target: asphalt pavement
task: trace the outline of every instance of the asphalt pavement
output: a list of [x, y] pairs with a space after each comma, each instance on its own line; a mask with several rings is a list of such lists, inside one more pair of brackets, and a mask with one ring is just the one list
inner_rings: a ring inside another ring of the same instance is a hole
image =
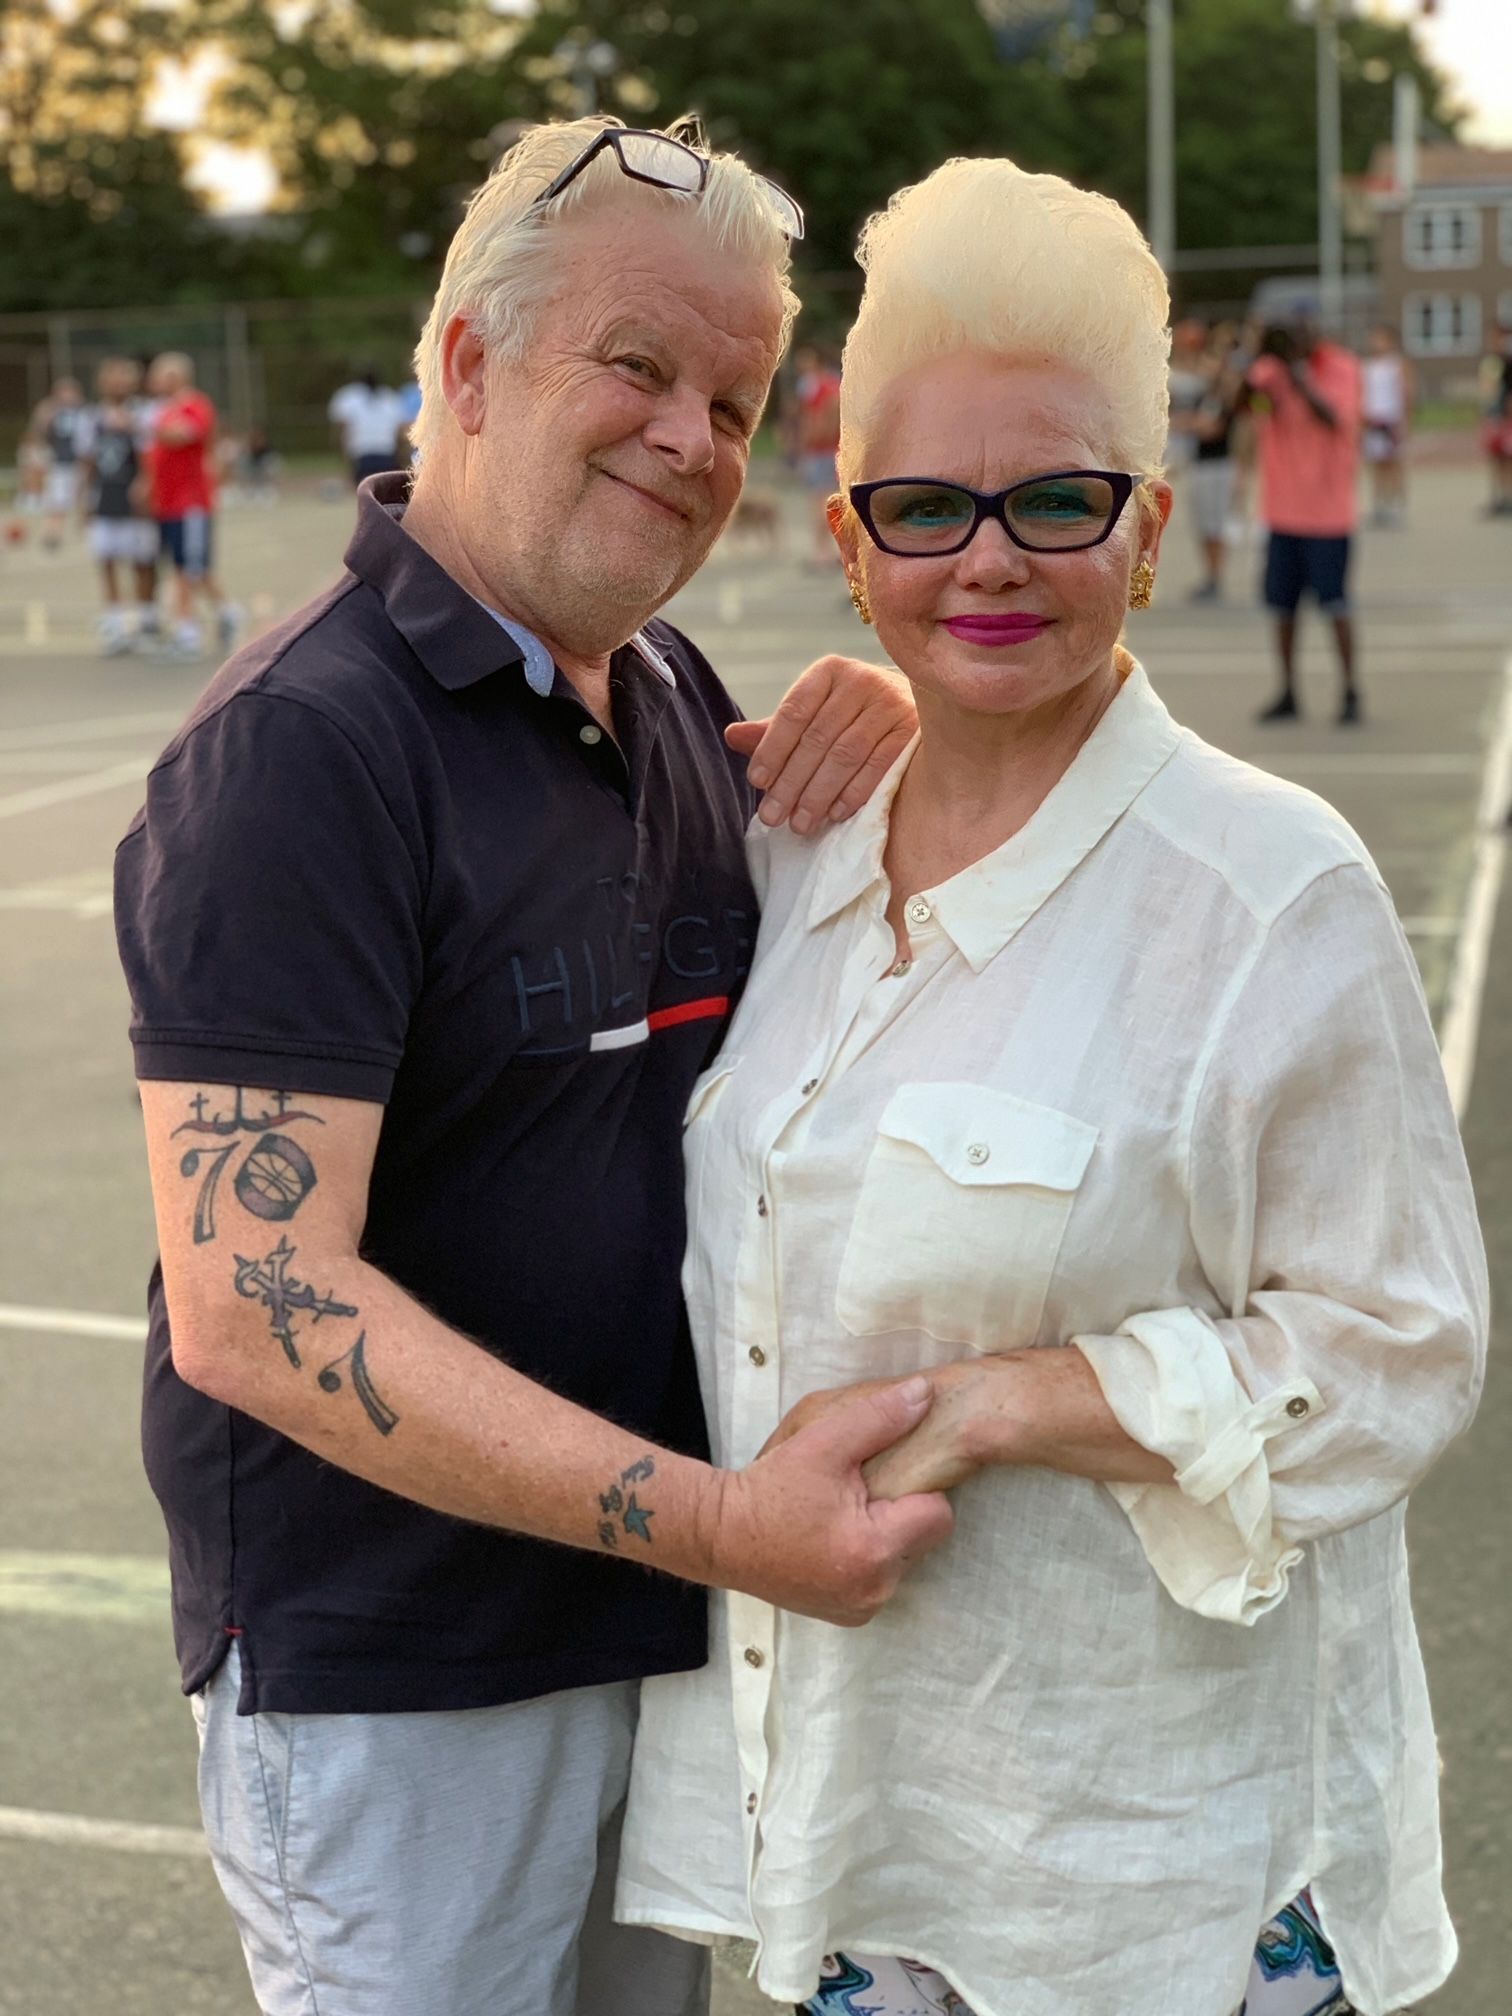
[[[144, 771], [212, 667], [97, 656], [94, 583], [79, 543], [50, 556], [31, 544], [0, 548], [0, 898], [8, 953], [0, 972], [0, 1752], [0, 2013], [26, 2016], [254, 2016], [237, 1948], [196, 1833], [193, 1726], [179, 1692], [168, 1632], [161, 1521], [141, 1474], [136, 1442], [142, 1297], [154, 1240], [109, 911], [110, 852], [140, 799]], [[1448, 1051], [1504, 1311], [1512, 1301], [1512, 900], [1499, 903], [1501, 778], [1512, 737], [1512, 523], [1483, 520], [1476, 470], [1449, 464], [1417, 473], [1409, 529], [1366, 533], [1359, 576], [1366, 725], [1333, 727], [1334, 680], [1321, 624], [1305, 627], [1302, 723], [1263, 730], [1251, 718], [1273, 685], [1267, 624], [1254, 603], [1255, 549], [1235, 555], [1227, 603], [1188, 603], [1195, 562], [1180, 517], [1171, 529], [1155, 609], [1132, 622], [1131, 641], [1176, 714], [1214, 742], [1301, 782], [1339, 806], [1375, 852], [1405, 920]], [[1480, 1422], [1417, 1492], [1411, 1524], [1416, 1598], [1442, 1740], [1448, 1888], [1465, 1956], [1429, 2016], [1500, 2016], [1512, 2003], [1512, 1531], [1508, 1503], [1512, 1394], [1495, 1367]], [[808, 567], [801, 499], [758, 478], [779, 505], [782, 541], [731, 535], [671, 612], [699, 642], [752, 714], [765, 710], [812, 655], [868, 648], [837, 573]], [[351, 520], [350, 500], [309, 495], [224, 515], [224, 573], [255, 624], [268, 622], [331, 578]], [[716, 2016], [770, 2013], [722, 1954]]]

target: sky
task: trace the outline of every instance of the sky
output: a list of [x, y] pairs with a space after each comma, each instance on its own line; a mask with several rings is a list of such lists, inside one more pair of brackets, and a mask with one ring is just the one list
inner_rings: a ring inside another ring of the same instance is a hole
[[[1478, 144], [1512, 146], [1512, 0], [1438, 0], [1432, 17], [1423, 18], [1423, 0], [1353, 0], [1360, 10], [1396, 20], [1414, 20], [1434, 60], [1455, 84], [1459, 98], [1469, 111], [1463, 137]], [[275, 181], [269, 161], [258, 151], [202, 142], [195, 145], [191, 178], [217, 210], [243, 213], [265, 208], [274, 193]], [[153, 111], [159, 124], [192, 131], [215, 73], [213, 57], [164, 76]]]

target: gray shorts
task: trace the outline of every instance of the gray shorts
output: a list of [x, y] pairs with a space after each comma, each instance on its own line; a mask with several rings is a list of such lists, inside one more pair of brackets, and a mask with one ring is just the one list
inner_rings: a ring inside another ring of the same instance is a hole
[[201, 1808], [218, 1879], [235, 1916], [258, 2004], [265, 2016], [705, 2016], [708, 2004], [708, 1950], [644, 1929], [614, 1925], [612, 1909], [620, 1830], [639, 1695], [639, 1683], [585, 1688], [499, 1708], [429, 1713], [237, 1716], [240, 1659], [234, 1645], [224, 1665], [192, 1703], [199, 1732]]

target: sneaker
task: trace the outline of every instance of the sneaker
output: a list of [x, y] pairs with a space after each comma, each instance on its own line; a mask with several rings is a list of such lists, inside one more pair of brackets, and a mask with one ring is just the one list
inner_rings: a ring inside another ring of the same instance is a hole
[[1258, 724], [1263, 725], [1284, 721], [1301, 719], [1301, 712], [1293, 694], [1289, 692], [1283, 694], [1268, 706], [1260, 711], [1255, 718]]
[[202, 647], [202, 639], [197, 624], [180, 624], [174, 630], [167, 644], [167, 655], [174, 659], [183, 661], [200, 658]]
[[1363, 725], [1363, 715], [1357, 691], [1351, 688], [1344, 693], [1336, 720], [1337, 725]]
[[106, 612], [100, 619], [97, 627], [100, 640], [101, 656], [113, 658], [129, 654], [132, 648], [133, 640], [124, 612], [118, 609], [113, 609]]
[[1220, 583], [1210, 579], [1196, 587], [1190, 593], [1187, 600], [1194, 604], [1210, 604], [1222, 601], [1222, 589]]
[[232, 648], [244, 625], [245, 619], [244, 611], [237, 605], [228, 603], [220, 606], [216, 613], [216, 627], [217, 641], [223, 650], [228, 651]]

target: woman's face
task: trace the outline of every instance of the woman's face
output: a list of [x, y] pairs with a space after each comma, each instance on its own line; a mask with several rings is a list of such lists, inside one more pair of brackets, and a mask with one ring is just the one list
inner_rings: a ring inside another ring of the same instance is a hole
[[[863, 582], [881, 643], [916, 688], [972, 712], [1002, 716], [1028, 712], [1061, 701], [1090, 678], [1108, 672], [1128, 605], [1131, 575], [1141, 556], [1154, 561], [1172, 498], [1168, 486], [1154, 484], [1159, 518], [1145, 519], [1131, 496], [1108, 539], [1093, 548], [1047, 553], [1023, 552], [996, 522], [984, 522], [966, 549], [949, 556], [895, 556], [878, 549], [852, 514], [835, 514], [834, 527], [849, 573]], [[969, 350], [916, 366], [891, 385], [866, 446], [859, 481], [931, 476], [990, 493], [1035, 476], [1065, 471], [1123, 469], [1110, 455], [1111, 421], [1106, 397], [1086, 374], [1056, 361], [1017, 362]], [[947, 627], [960, 618], [1008, 615], [1038, 618], [1043, 627], [1003, 644], [962, 636]]]

